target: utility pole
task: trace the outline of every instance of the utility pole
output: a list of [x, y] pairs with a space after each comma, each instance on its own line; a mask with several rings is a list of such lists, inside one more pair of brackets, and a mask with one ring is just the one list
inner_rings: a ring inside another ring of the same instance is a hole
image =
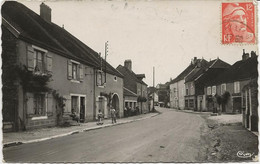
[[155, 109], [154, 106], [155, 92], [154, 81], [155, 83], [155, 68], [153, 66], [153, 90], [154, 88], [153, 95], [153, 106], [152, 110], [154, 113]]
[[108, 41], [106, 41], [105, 44], [105, 84], [107, 79], [106, 74], [107, 70], [106, 69], [107, 61], [106, 60], [108, 53]]

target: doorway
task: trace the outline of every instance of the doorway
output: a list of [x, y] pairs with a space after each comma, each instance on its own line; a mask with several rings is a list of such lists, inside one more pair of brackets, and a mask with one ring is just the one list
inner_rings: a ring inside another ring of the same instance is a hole
[[80, 97], [80, 122], [84, 122], [85, 120], [85, 97]]

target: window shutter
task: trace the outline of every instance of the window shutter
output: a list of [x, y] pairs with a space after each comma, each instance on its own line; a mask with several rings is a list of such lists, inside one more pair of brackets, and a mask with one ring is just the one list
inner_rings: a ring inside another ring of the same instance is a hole
[[47, 115], [49, 116], [53, 114], [53, 99], [52, 94], [46, 94], [47, 102]]
[[70, 60], [68, 60], [68, 78], [69, 80], [72, 79], [72, 64]]
[[105, 72], [102, 72], [102, 85], [106, 82], [105, 79]]
[[48, 53], [47, 52], [46, 59], [46, 68], [48, 72], [52, 72], [52, 55]]
[[84, 77], [83, 66], [81, 63], [79, 66], [79, 75], [80, 73], [79, 77], [80, 81], [83, 81]]
[[28, 93], [26, 94], [27, 98], [27, 114], [32, 115], [34, 115], [34, 95], [32, 93]]
[[31, 46], [27, 46], [27, 67], [29, 71], [33, 71], [34, 69], [34, 50]]
[[63, 112], [67, 113], [71, 113], [71, 96], [69, 95], [64, 95], [65, 100], [66, 98], [65, 105], [65, 111]]

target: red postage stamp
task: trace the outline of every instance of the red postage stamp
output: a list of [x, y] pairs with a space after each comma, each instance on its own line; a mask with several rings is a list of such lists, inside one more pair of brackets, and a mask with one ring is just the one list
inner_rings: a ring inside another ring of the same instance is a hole
[[241, 3], [222, 3], [222, 44], [241, 43], [256, 43], [255, 34], [256, 27], [255, 26], [256, 21], [255, 20], [255, 5], [251, 2], [245, 2]]

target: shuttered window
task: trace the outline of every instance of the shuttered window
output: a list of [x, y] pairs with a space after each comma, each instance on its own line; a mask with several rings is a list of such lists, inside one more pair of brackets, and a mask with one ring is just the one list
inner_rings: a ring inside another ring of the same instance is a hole
[[212, 86], [212, 95], [215, 95], [216, 93], [216, 86]]
[[34, 100], [33, 98], [34, 104], [34, 109], [33, 107], [34, 111], [33, 115], [34, 114], [36, 116], [45, 116], [46, 114], [46, 108], [45, 104], [46, 100], [45, 94], [34, 94]]
[[240, 85], [239, 81], [235, 82], [234, 83], [234, 93], [240, 93]]
[[84, 80], [84, 76], [83, 65], [79, 63], [72, 60], [68, 60], [68, 79], [71, 80], [82, 81]]
[[221, 95], [225, 93], [226, 89], [226, 84], [221, 84]]
[[211, 87], [207, 87], [207, 95], [211, 95], [212, 94], [211, 91]]
[[52, 73], [52, 55], [48, 53], [49, 52], [41, 48], [34, 46], [27, 46], [27, 67], [29, 71], [31, 71], [39, 73]]

